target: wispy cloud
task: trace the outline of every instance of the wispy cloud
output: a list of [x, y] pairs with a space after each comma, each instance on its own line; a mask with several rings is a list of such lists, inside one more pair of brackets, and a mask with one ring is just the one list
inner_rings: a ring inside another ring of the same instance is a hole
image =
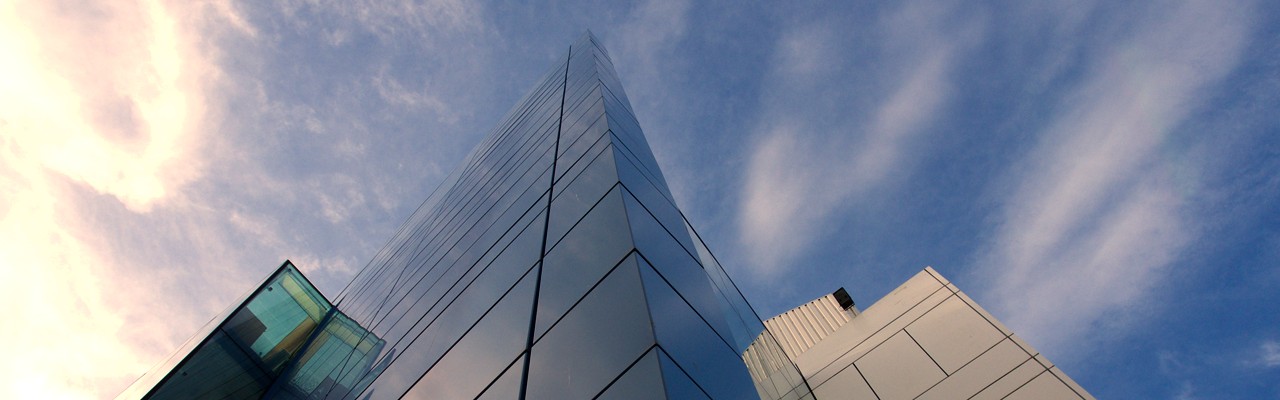
[[[425, 111], [448, 125], [464, 114], [439, 101], [430, 84], [407, 83], [378, 66], [353, 71], [347, 92], [327, 98], [316, 94], [323, 81], [299, 87], [272, 82], [272, 57], [298, 46], [282, 36], [279, 25], [254, 25], [278, 17], [298, 36], [320, 15], [326, 18], [330, 47], [353, 35], [432, 46], [442, 36], [485, 32], [477, 7], [468, 2], [279, 2], [267, 5], [218, 0], [185, 3], [156, 0], [116, 0], [92, 2], [17, 1], [0, 4], [0, 300], [7, 304], [3, 316], [14, 328], [1, 332], [0, 398], [111, 398], [275, 263], [287, 258], [322, 277], [346, 276], [364, 260], [363, 229], [390, 229], [385, 221], [412, 188], [391, 179], [367, 179], [373, 168], [344, 168], [342, 161], [359, 167], [376, 141], [361, 135], [380, 119], [395, 119]], [[343, 109], [354, 97], [397, 106], [382, 114]], [[308, 170], [295, 165], [316, 157], [328, 161]], [[305, 7], [310, 16], [279, 16]], [[313, 136], [282, 144], [288, 134]], [[405, 174], [403, 180], [421, 181], [421, 174]], [[458, 58], [440, 50], [435, 60]], [[413, 168], [380, 158], [394, 168]], [[469, 60], [448, 65], [465, 68]]]
[[1280, 366], [1280, 343], [1270, 340], [1263, 342], [1260, 346], [1260, 359], [1262, 364], [1268, 367], [1275, 367]]
[[1235, 66], [1250, 28], [1248, 8], [1236, 3], [1185, 1], [1175, 4], [1152, 5], [1141, 13], [1114, 46], [1088, 50], [1099, 55], [1089, 64], [1084, 81], [1066, 97], [1041, 137], [1039, 144], [1011, 174], [1014, 183], [989, 250], [980, 256], [976, 265], [992, 279], [991, 304], [1011, 327], [1048, 353], [1067, 355], [1066, 345], [1078, 348], [1081, 339], [1107, 334], [1104, 327], [1124, 326], [1137, 310], [1148, 305], [1152, 288], [1158, 286], [1187, 243], [1197, 238], [1195, 218], [1184, 205], [1184, 196], [1161, 155], [1169, 136], [1200, 104], [1199, 99]]
[[862, 197], [888, 185], [894, 176], [909, 174], [912, 164], [906, 154], [952, 96], [950, 78], [957, 54], [981, 40], [982, 18], [975, 18], [957, 27], [944, 23], [955, 10], [951, 2], [912, 2], [881, 17], [871, 35], [886, 39], [865, 52], [884, 55], [868, 68], [864, 65], [856, 74], [878, 77], [879, 81], [849, 84], [853, 57], [838, 29], [820, 21], [799, 26], [785, 33], [777, 45], [771, 78], [763, 98], [764, 114], [746, 171], [743, 203], [739, 211], [740, 239], [750, 254], [755, 273], [767, 276], [781, 273], [831, 225], [830, 216], [846, 211]]
[[5, 360], [1, 367], [3, 398], [67, 398], [112, 396], [102, 388], [119, 388], [150, 361], [116, 333], [128, 330], [149, 341], [170, 339], [163, 333], [151, 334], [132, 330], [151, 321], [133, 321], [129, 312], [115, 307], [123, 297], [136, 304], [149, 303], [146, 293], [118, 291], [136, 284], [146, 286], [163, 282], [160, 276], [147, 281], [123, 282], [113, 253], [101, 243], [111, 240], [111, 232], [87, 232], [85, 219], [103, 218], [87, 210], [73, 210], [81, 185], [134, 213], [144, 214], [162, 205], [181, 201], [177, 193], [182, 185], [200, 177], [207, 161], [197, 149], [207, 135], [206, 90], [218, 82], [218, 73], [181, 16], [190, 10], [158, 1], [85, 2], [73, 6], [47, 2], [13, 2], [0, 7], [0, 180], [3, 184], [3, 219], [0, 224], [0, 300], [7, 305], [4, 317], [10, 327], [0, 334]]

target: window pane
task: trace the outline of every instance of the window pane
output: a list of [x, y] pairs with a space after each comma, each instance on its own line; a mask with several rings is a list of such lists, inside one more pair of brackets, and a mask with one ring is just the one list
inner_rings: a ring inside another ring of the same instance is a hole
[[596, 400], [653, 400], [666, 399], [664, 385], [658, 359], [659, 348], [653, 347], [600, 395]]
[[568, 400], [591, 399], [653, 345], [654, 341], [634, 256], [627, 258], [576, 305], [537, 342], [531, 351], [531, 362], [526, 398], [533, 400]]
[[539, 336], [593, 286], [633, 248], [620, 194], [615, 186], [557, 245], [548, 244], [549, 250], [546, 256], [537, 314], [537, 331]]
[[[687, 304], [656, 271], [647, 265], [643, 260], [639, 260], [641, 274], [655, 333], [660, 347], [704, 390], [716, 399], [748, 399], [756, 396], [755, 387], [742, 360], [735, 350], [712, 330]], [[664, 377], [670, 386], [672, 376], [664, 365]]]

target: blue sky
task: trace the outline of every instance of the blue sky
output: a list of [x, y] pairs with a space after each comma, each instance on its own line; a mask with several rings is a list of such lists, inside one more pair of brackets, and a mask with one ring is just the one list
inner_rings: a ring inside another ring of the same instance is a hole
[[0, 332], [0, 390], [11, 398], [110, 398], [285, 258], [293, 260], [327, 295], [337, 292], [427, 195], [585, 28], [605, 44], [677, 202], [764, 318], [843, 287], [864, 308], [928, 265], [944, 274], [1099, 398], [1280, 398], [1280, 191], [1280, 6], [1261, 1], [821, 2], [758, 3], [666, 1], [567, 3], [375, 0], [40, 1], [0, 1], [0, 295], [8, 327]]

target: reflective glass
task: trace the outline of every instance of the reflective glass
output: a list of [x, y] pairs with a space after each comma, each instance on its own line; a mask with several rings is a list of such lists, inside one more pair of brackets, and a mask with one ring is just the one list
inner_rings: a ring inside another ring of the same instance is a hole
[[668, 399], [673, 400], [710, 400], [707, 394], [663, 351], [659, 351], [660, 362]]
[[732, 334], [729, 330], [719, 303], [715, 296], [706, 273], [691, 255], [687, 253], [657, 221], [628, 193], [624, 191], [623, 196], [636, 248], [644, 260], [650, 263], [698, 313], [727, 343], [733, 340]]
[[600, 394], [595, 400], [653, 400], [666, 399], [666, 393], [657, 355], [660, 351], [657, 347], [653, 347], [648, 351]]
[[532, 400], [566, 400], [591, 399], [653, 345], [654, 341], [645, 304], [645, 299], [634, 257], [629, 257], [612, 271], [541, 338], [532, 348], [526, 398]]
[[523, 370], [524, 356], [522, 355], [507, 366], [507, 369], [487, 387], [477, 400], [503, 400], [518, 399], [520, 395], [520, 385], [522, 380]]
[[[435, 399], [442, 400], [475, 398], [497, 377], [524, 351], [533, 296], [534, 279], [526, 278], [519, 284], [491, 311], [472, 328], [434, 365], [417, 382], [402, 398], [407, 399]], [[375, 393], [373, 398], [378, 398], [381, 394]]]
[[615, 165], [613, 161], [612, 152], [605, 152], [590, 162], [592, 163], [571, 181], [562, 181], [561, 185], [556, 188], [556, 197], [551, 206], [551, 216], [547, 236], [548, 242], [555, 243], [595, 205], [618, 181], [615, 171]]
[[[468, 266], [488, 250], [488, 246], [492, 244], [492, 239], [477, 242], [475, 236], [492, 231], [496, 235], [506, 230], [509, 225], [494, 225], [490, 223], [481, 222], [485, 227], [475, 226], [458, 241], [445, 241], [448, 251], [440, 252], [441, 256], [430, 267], [418, 266], [417, 271], [405, 280], [418, 282], [401, 292], [414, 290], [426, 280], [427, 284], [438, 282], [441, 275], [447, 274], [450, 266], [459, 265]], [[535, 200], [541, 193], [548, 181], [549, 171], [544, 174], [526, 174], [527, 177], [541, 176], [541, 183], [526, 177], [522, 186], [529, 186], [524, 192], [514, 191], [504, 193], [504, 197], [508, 199], [490, 208], [489, 216], [483, 219], [491, 221], [502, 215], [501, 221], [508, 221], [514, 216], [526, 211], [528, 206], [536, 204]], [[393, 294], [388, 297], [398, 303], [406, 294]], [[539, 163], [539, 168], [549, 169], [550, 160]], [[380, 321], [374, 324], [374, 330], [380, 332], [384, 331]], [[506, 207], [507, 213], [491, 211], [498, 207]], [[383, 316], [394, 313], [394, 309], [379, 313]]]
[[632, 144], [628, 144], [620, 132], [626, 132], [614, 125], [611, 120], [610, 125], [610, 131], [613, 135], [614, 141], [618, 146], [616, 148], [620, 153], [632, 162], [643, 175], [647, 177], [649, 181], [653, 182], [654, 186], [669, 199], [672, 198], [668, 189], [661, 177], [661, 173], [656, 171], [655, 168], [646, 166], [643, 159], [637, 156], [631, 148]]
[[[639, 264], [654, 330], [659, 346], [705, 391], [714, 399], [748, 399], [756, 396], [756, 391], [748, 372], [740, 357], [733, 348], [714, 332], [703, 318], [693, 311], [688, 305], [657, 272], [641, 259]], [[670, 382], [671, 376], [664, 367], [664, 378]]]
[[359, 380], [363, 375], [380, 373], [386, 367], [386, 363], [373, 364], [385, 347], [385, 341], [377, 337], [340, 312], [335, 312], [325, 321], [320, 331], [312, 338], [305, 351], [293, 365], [285, 383], [278, 383], [269, 397], [273, 399], [319, 399], [334, 391], [340, 395], [352, 390], [360, 392], [372, 379]]
[[[482, 293], [478, 291], [467, 291], [446, 308], [444, 312], [432, 322], [429, 327], [414, 339], [405, 349], [366, 390], [366, 394], [373, 393], [372, 399], [397, 398], [411, 386], [483, 316], [496, 311], [501, 317], [515, 312], [513, 319], [524, 315], [525, 327], [509, 333], [519, 337], [522, 345], [527, 337], [527, 320], [531, 306], [532, 275], [526, 272], [517, 289], [513, 288], [510, 292], [517, 294], [507, 298], [507, 293]], [[489, 305], [501, 294], [501, 300], [490, 310]], [[530, 291], [528, 296], [523, 295], [524, 291]]]
[[[683, 218], [678, 209], [655, 188], [649, 180], [638, 174], [630, 160], [621, 159], [618, 163], [618, 176], [626, 188], [628, 193], [639, 200], [645, 210], [663, 226], [668, 234], [679, 241], [681, 247], [693, 257], [697, 256], [695, 248], [684, 226]], [[619, 154], [615, 150], [615, 157]]]
[[685, 225], [687, 231], [693, 242], [704, 270], [708, 275], [716, 292], [717, 298], [721, 301], [722, 309], [725, 313], [726, 321], [734, 335], [736, 347], [739, 352], [744, 352], [754, 339], [763, 331], [764, 327], [761, 320], [749, 304], [696, 232], [686, 220]]
[[[395, 324], [389, 328], [383, 328], [383, 336], [392, 341], [398, 341], [405, 333], [409, 326], [416, 324], [419, 319], [439, 304], [441, 300], [451, 299], [462, 286], [488, 265], [491, 260], [500, 253], [505, 254], [504, 261], [519, 259], [519, 262], [499, 264], [510, 266], [513, 270], [525, 268], [537, 259], [540, 250], [543, 220], [537, 217], [542, 213], [526, 208], [520, 220], [513, 225], [502, 226], [496, 225], [491, 228], [493, 232], [505, 235], [499, 241], [477, 242], [474, 252], [484, 254], [479, 263], [471, 264], [466, 267], [456, 265], [429, 284], [421, 284], [413, 289], [398, 306], [407, 310], [398, 312], [393, 311], [389, 313], [387, 325]], [[535, 200], [530, 195], [529, 206], [534, 207], [538, 205], [537, 200], [545, 203], [545, 196]], [[511, 243], [516, 236], [520, 239], [518, 243]], [[481, 251], [479, 246], [486, 246]], [[513, 216], [519, 214], [512, 212]]]
[[546, 255], [537, 313], [537, 334], [541, 335], [547, 327], [562, 315], [612, 268], [620, 262], [633, 247], [627, 227], [626, 216], [618, 189], [615, 187], [601, 200], [556, 244], [548, 243], [548, 254]]
[[272, 377], [236, 343], [223, 332], [218, 331], [169, 379], [148, 398], [157, 400], [218, 399], [230, 398], [237, 399], [258, 398], [271, 385]]
[[240, 299], [233, 303], [225, 310], [213, 318], [159, 363], [146, 372], [115, 398], [119, 400], [125, 400], [140, 399], [160, 382], [179, 363], [185, 359], [213, 332], [222, 324], [230, 314], [240, 307], [244, 299], [255, 291], [256, 287], [243, 294]]
[[603, 131], [598, 134], [590, 134], [595, 136], [594, 141], [586, 140], [581, 140], [571, 145], [581, 147], [581, 149], [571, 149], [565, 152], [557, 161], [557, 183], [567, 177], [571, 179], [580, 173], [590, 162], [596, 158], [603, 149], [611, 144], [611, 140], [606, 139], [607, 136]]
[[[592, 152], [587, 148], [598, 149], [602, 142], [610, 142], [604, 139], [606, 128], [605, 120], [602, 115], [596, 118], [592, 124], [581, 131], [565, 131], [565, 139], [561, 144], [561, 155], [557, 162], [557, 181], [567, 172], [572, 170], [574, 165], [586, 154]], [[570, 129], [577, 129], [575, 126]]]

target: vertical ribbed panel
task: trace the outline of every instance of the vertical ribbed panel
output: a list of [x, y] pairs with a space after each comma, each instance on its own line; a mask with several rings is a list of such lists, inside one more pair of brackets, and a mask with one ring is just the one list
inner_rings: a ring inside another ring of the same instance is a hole
[[784, 313], [768, 320], [764, 321], [765, 326], [775, 335], [777, 340], [789, 357], [793, 359], [842, 326], [856, 316], [856, 309], [846, 310], [841, 308], [833, 295], [829, 294], [811, 302]]

